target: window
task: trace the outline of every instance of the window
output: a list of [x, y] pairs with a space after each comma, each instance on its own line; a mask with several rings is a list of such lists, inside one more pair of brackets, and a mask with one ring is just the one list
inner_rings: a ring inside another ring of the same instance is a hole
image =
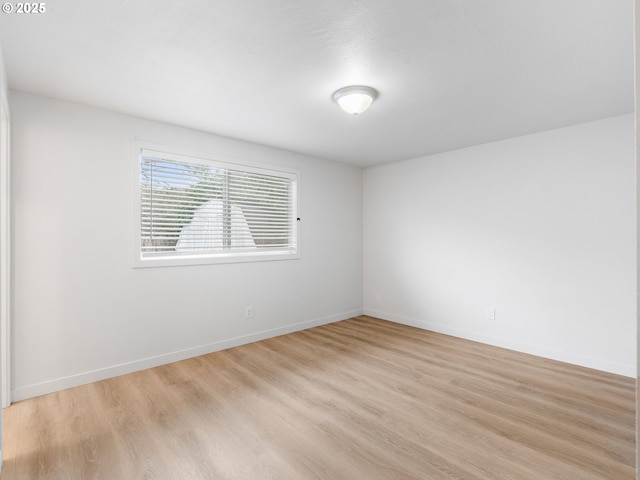
[[148, 146], [136, 142], [134, 146], [134, 266], [163, 266], [298, 258], [297, 226], [297, 173], [291, 170], [250, 166], [188, 155], [164, 148]]

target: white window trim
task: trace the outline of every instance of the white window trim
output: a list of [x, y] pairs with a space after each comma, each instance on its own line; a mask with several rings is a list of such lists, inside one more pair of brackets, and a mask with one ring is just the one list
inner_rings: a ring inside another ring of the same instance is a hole
[[[264, 261], [289, 260], [300, 258], [300, 240], [299, 225], [300, 215], [299, 200], [300, 174], [299, 170], [278, 166], [238, 160], [223, 156], [190, 151], [179, 148], [134, 140], [132, 144], [132, 157], [131, 161], [132, 169], [132, 264], [134, 268], [177, 266], [219, 264]], [[141, 169], [140, 158], [143, 151], [153, 151], [158, 152], [159, 156], [171, 160], [183, 161], [187, 159], [192, 159], [194, 163], [212, 163], [217, 166], [261, 173], [271, 170], [275, 174], [285, 174], [295, 177], [295, 207], [297, 220], [294, 225], [295, 233], [295, 252], [262, 252], [258, 251], [242, 252], [221, 252], [206, 254], [185, 254], [168, 257], [151, 257], [143, 258], [141, 251], [141, 186], [140, 179]]]

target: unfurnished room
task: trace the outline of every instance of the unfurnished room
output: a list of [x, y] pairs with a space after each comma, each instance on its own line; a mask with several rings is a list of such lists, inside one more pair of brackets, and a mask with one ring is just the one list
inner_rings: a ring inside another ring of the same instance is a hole
[[634, 0], [273, 0], [114, 0], [58, 0], [30, 3], [7, 0], [0, 17], [0, 480], [270, 479], [275, 480], [636, 480], [638, 309], [636, 94], [636, 6]]

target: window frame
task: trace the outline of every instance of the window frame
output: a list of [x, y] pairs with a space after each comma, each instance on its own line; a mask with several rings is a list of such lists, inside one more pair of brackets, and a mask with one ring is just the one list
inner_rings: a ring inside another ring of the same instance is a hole
[[[300, 211], [299, 204], [300, 172], [296, 169], [235, 159], [221, 155], [214, 155], [135, 140], [132, 144], [131, 164], [132, 168], [132, 268], [201, 265], [283, 260], [294, 260], [300, 258], [300, 236], [299, 227]], [[293, 183], [292, 201], [293, 205], [292, 219], [293, 236], [292, 247], [288, 250], [277, 251], [271, 250], [234, 251], [199, 253], [183, 253], [175, 255], [144, 257], [142, 250], [142, 220], [141, 181], [142, 165], [141, 158], [144, 152], [154, 152], [158, 157], [171, 161], [176, 161], [245, 171], [251, 173], [280, 176], [290, 178]]]

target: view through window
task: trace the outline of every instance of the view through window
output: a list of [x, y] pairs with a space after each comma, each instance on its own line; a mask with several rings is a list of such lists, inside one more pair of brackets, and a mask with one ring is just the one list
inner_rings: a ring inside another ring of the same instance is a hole
[[233, 164], [143, 149], [139, 153], [139, 259], [142, 264], [147, 260], [169, 260], [150, 264], [181, 264], [180, 259], [193, 263], [205, 263], [209, 260], [256, 260], [297, 256], [297, 209], [296, 205], [297, 173]]

